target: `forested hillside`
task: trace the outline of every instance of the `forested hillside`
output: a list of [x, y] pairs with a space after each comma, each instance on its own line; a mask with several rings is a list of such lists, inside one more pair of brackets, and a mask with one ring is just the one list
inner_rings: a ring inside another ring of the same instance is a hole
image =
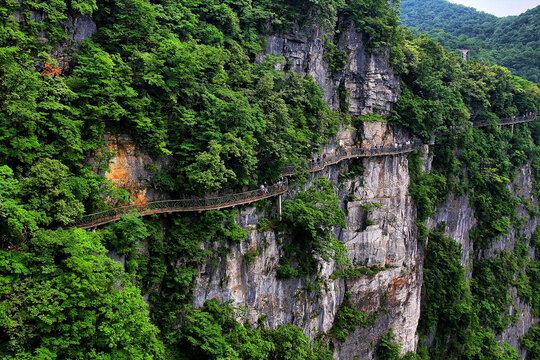
[[[497, 119], [540, 111], [540, 89], [500, 66], [464, 61], [435, 42], [399, 27], [397, 1], [373, 0], [54, 0], [10, 0], [0, 3], [0, 337], [0, 359], [330, 359], [343, 344], [356, 329], [371, 326], [387, 309], [381, 305], [371, 315], [357, 309], [348, 291], [342, 296], [330, 329], [309, 339], [304, 330], [312, 319], [299, 319], [269, 327], [265, 313], [250, 323], [244, 304], [209, 299], [199, 308], [192, 304], [196, 278], [228, 261], [229, 247], [242, 245], [244, 270], [261, 254], [259, 250], [244, 244], [249, 232], [265, 234], [264, 242], [273, 241], [280, 254], [279, 267], [266, 269], [284, 289], [296, 278], [305, 282], [285, 300], [291, 303], [307, 292], [313, 302], [331, 283], [370, 279], [395, 265], [372, 266], [354, 264], [336, 235], [345, 227], [346, 211], [329, 179], [310, 180], [305, 172], [291, 179], [291, 198], [284, 200], [282, 216], [276, 216], [263, 202], [255, 212], [268, 215], [252, 229], [241, 228], [238, 209], [142, 218], [133, 213], [94, 232], [69, 227], [81, 215], [132, 202], [127, 193], [98, 173], [106, 171], [112, 156], [103, 136], [108, 133], [129, 134], [141, 150], [155, 158], [172, 157], [171, 167], [156, 170], [150, 186], [177, 198], [212, 195], [278, 181], [284, 165], [294, 164], [301, 168], [341, 129], [362, 133], [363, 122], [389, 124], [427, 142], [437, 136], [432, 171], [423, 172], [421, 152], [410, 156], [411, 193], [420, 241], [426, 252], [419, 353], [408, 352], [406, 359], [492, 359], [517, 360], [517, 352], [495, 338], [516, 320], [508, 290], [513, 286], [537, 317], [539, 309], [538, 231], [532, 238], [522, 234], [516, 248], [486, 259], [476, 256], [471, 282], [459, 260], [462, 248], [439, 229], [429, 231], [424, 222], [452, 192], [468, 195], [479, 220], [472, 237], [479, 252], [526, 221], [515, 211], [519, 205], [528, 206], [530, 218], [538, 217], [538, 204], [515, 198], [509, 187], [521, 166], [531, 165], [536, 179], [540, 178], [540, 133], [534, 124], [517, 125], [515, 133], [497, 127]], [[338, 37], [343, 29], [360, 32], [366, 54], [383, 53], [401, 80], [401, 95], [391, 116], [349, 114], [348, 90], [341, 88], [341, 107], [332, 112], [314, 78], [293, 72], [283, 58], [271, 55], [256, 61], [266, 45], [265, 35], [296, 32], [316, 24], [328, 30], [322, 57], [331, 75], [345, 70], [349, 55]], [[392, 328], [386, 328], [379, 340], [364, 345], [380, 359], [399, 359], [401, 350]], [[66, 22], [90, 21], [97, 27], [93, 35], [75, 46]], [[531, 354], [538, 354], [538, 325], [521, 341]], [[364, 175], [365, 167], [354, 162], [347, 173], [336, 175], [340, 183]], [[366, 215], [380, 204], [357, 205], [367, 212], [359, 233], [374, 223]], [[321, 276], [321, 269], [330, 262], [335, 268], [327, 284]], [[391, 292], [380, 291], [380, 298], [391, 303]], [[472, 127], [476, 121], [489, 121], [489, 128]], [[358, 201], [353, 191], [345, 201]], [[540, 181], [533, 188], [540, 194]], [[408, 285], [397, 281], [395, 287]]]
[[507, 67], [514, 73], [535, 82], [540, 82], [540, 40], [538, 34], [540, 34], [540, 5], [518, 16], [512, 16], [501, 18], [443, 0], [426, 1], [418, 0], [402, 0], [400, 20], [415, 32], [426, 33], [447, 48], [452, 50], [463, 49], [468, 49], [472, 50], [469, 55], [470, 59], [482, 61]]

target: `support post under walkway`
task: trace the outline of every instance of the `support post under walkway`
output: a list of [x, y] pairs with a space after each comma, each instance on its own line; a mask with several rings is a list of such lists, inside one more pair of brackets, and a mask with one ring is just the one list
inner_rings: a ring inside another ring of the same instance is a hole
[[278, 207], [279, 219], [281, 222], [282, 218], [282, 196], [281, 193], [278, 197]]

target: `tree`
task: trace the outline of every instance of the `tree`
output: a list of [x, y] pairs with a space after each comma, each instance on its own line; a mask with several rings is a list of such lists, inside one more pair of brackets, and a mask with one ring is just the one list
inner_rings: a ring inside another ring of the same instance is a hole
[[396, 337], [394, 333], [392, 327], [382, 335], [377, 345], [376, 353], [379, 360], [400, 360], [400, 355], [401, 345], [398, 343], [396, 343]]
[[158, 329], [149, 322], [147, 306], [138, 290], [124, 273], [121, 265], [106, 256], [106, 250], [101, 244], [100, 235], [82, 230], [38, 231], [31, 240], [26, 252], [8, 252], [0, 250], [0, 325], [0, 353], [9, 358], [31, 358], [144, 359], [163, 358], [163, 346], [157, 338]]
[[21, 233], [24, 229], [25, 225], [30, 230], [35, 230], [37, 227], [36, 221], [37, 213], [36, 211], [28, 211], [22, 202], [20, 197], [21, 191], [19, 182], [13, 178], [13, 171], [6, 165], [0, 167], [0, 233], [15, 235]]
[[344, 244], [334, 237], [333, 227], [346, 228], [345, 215], [340, 207], [338, 199], [330, 182], [324, 178], [318, 178], [308, 190], [299, 192], [294, 199], [283, 203], [283, 224], [292, 238], [292, 243], [285, 247], [286, 256], [279, 262], [285, 265], [294, 254], [304, 274], [312, 274], [317, 272], [318, 257], [325, 261], [335, 259], [338, 265], [344, 266], [351, 262], [346, 255], [347, 250]]
[[219, 189], [230, 180], [236, 178], [235, 173], [231, 170], [226, 168], [224, 162], [221, 158], [221, 154], [223, 147], [215, 141], [213, 139], [208, 146], [208, 150], [197, 155], [195, 162], [187, 167], [185, 169], [189, 183], [189, 188], [193, 191], [201, 190], [199, 191], [217, 190]]
[[48, 225], [56, 224], [65, 225], [80, 217], [84, 211], [84, 207], [82, 203], [75, 194], [80, 192], [85, 193], [88, 191], [84, 187], [84, 183], [77, 181], [77, 178], [69, 176], [68, 168], [59, 161], [51, 159], [45, 158], [36, 163], [31, 169], [27, 177], [23, 179], [21, 186], [21, 194], [28, 209], [35, 211], [39, 214], [38, 220], [41, 224]]

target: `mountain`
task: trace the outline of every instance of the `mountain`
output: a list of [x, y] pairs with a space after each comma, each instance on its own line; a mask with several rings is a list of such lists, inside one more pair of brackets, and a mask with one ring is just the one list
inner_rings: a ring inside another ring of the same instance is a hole
[[463, 49], [470, 49], [469, 59], [483, 61], [507, 67], [516, 75], [524, 77], [535, 82], [540, 82], [540, 16], [540, 6], [529, 10], [521, 15], [501, 18], [461, 5], [453, 4], [443, 0], [426, 1], [418, 0], [403, 0], [401, 7], [401, 22], [415, 32], [427, 34], [447, 48], [452, 50]]
[[537, 359], [540, 352], [540, 125], [531, 112], [540, 113], [540, 88], [502, 67], [474, 61], [465, 61], [428, 37], [416, 36], [399, 27], [399, 0], [10, 0], [0, 2], [0, 341], [0, 359], [269, 360], [320, 360]]

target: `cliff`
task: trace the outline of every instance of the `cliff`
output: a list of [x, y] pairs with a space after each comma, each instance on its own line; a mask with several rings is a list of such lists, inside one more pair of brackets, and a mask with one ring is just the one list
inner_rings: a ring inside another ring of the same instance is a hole
[[[392, 328], [402, 348], [402, 353], [416, 350], [418, 340], [416, 333], [420, 315], [423, 253], [417, 237], [415, 208], [408, 191], [410, 180], [407, 156], [362, 159], [364, 172], [344, 180], [342, 175], [350, 174], [350, 162], [346, 161], [314, 174], [304, 188], [308, 189], [315, 178], [324, 177], [331, 181], [347, 214], [347, 229], [335, 229], [335, 236], [346, 245], [352, 264], [358, 268], [375, 267], [380, 270], [376, 274], [349, 278], [336, 277], [335, 263], [323, 263], [319, 277], [287, 279], [279, 279], [276, 275], [283, 244], [272, 230], [259, 232], [256, 225], [268, 215], [254, 207], [242, 208], [236, 222], [248, 232], [248, 237], [239, 244], [206, 243], [203, 248], [215, 253], [225, 246], [228, 254], [218, 262], [210, 260], [199, 267], [194, 292], [193, 305], [200, 307], [209, 299], [230, 301], [247, 309], [247, 319], [254, 324], [261, 318], [266, 327], [272, 329], [281, 324], [292, 323], [304, 329], [311, 339], [330, 330], [345, 293], [350, 293], [350, 301], [357, 310], [377, 315], [373, 324], [356, 328], [343, 343], [332, 339], [335, 359], [374, 358], [375, 344], [383, 333]], [[357, 115], [373, 112], [389, 115], [399, 97], [399, 81], [386, 61], [384, 51], [368, 53], [363, 45], [362, 36], [351, 27], [344, 29], [335, 43], [349, 55], [343, 71], [331, 73], [324, 59], [324, 36], [330, 34], [318, 25], [290, 33], [268, 36], [266, 51], [258, 56], [260, 61], [266, 53], [283, 56], [285, 61], [278, 69], [290, 66], [294, 71], [313, 77], [323, 90], [325, 100], [337, 112], [340, 105], [340, 86], [347, 89], [350, 114]], [[508, 237], [493, 243], [491, 250], [476, 253], [468, 234], [476, 224], [475, 214], [469, 205], [469, 196], [452, 194], [426, 223], [432, 229], [442, 222], [447, 223], [446, 235], [463, 245], [462, 265], [466, 270], [467, 279], [471, 280], [473, 257], [493, 256], [500, 249], [513, 249], [517, 232], [530, 236], [538, 222], [533, 217], [519, 229], [511, 229]], [[148, 164], [157, 169], [168, 165], [167, 160], [154, 161], [138, 151], [127, 137], [108, 137], [109, 149], [116, 153], [107, 176], [132, 192], [138, 202], [160, 199], [165, 195], [149, 191], [146, 185], [152, 176]], [[369, 145], [402, 142], [411, 138], [407, 133], [384, 122], [365, 122], [357, 132], [344, 129], [322, 149], [330, 155], [340, 147], [361, 143]], [[510, 289], [514, 302], [511, 311], [520, 311], [519, 320], [498, 337], [518, 348], [518, 340], [535, 322], [530, 313], [530, 308], [519, 300], [515, 289]], [[530, 168], [525, 168], [511, 188], [516, 195], [532, 200]], [[323, 284], [320, 291], [308, 290], [317, 280]], [[431, 158], [425, 157], [425, 171], [431, 170]], [[523, 205], [518, 212], [524, 216]], [[294, 196], [290, 191], [285, 198]]]
[[[5, 89], [0, 106], [1, 151], [0, 232], [5, 276], [10, 279], [0, 302], [17, 320], [0, 324], [1, 347], [8, 357], [37, 357], [45, 351], [55, 358], [75, 358], [91, 353], [106, 357], [271, 359], [292, 358], [378, 359], [386, 349], [392, 359], [418, 349], [423, 358], [499, 358], [518, 359], [505, 343], [519, 349], [521, 336], [538, 322], [538, 209], [540, 136], [531, 122], [540, 106], [540, 89], [501, 68], [463, 60], [425, 37], [415, 38], [398, 29], [398, 3], [353, 1], [153, 2], [146, 0], [65, 2], [7, 2], [3, 8], [5, 69], [0, 74]], [[355, 158], [359, 147], [389, 146], [436, 137], [437, 142], [412, 153]], [[78, 292], [80, 299], [65, 306], [49, 306], [51, 301], [81, 282], [104, 293], [87, 307], [96, 294]], [[276, 181], [283, 166], [295, 163], [297, 174], [267, 193], [253, 190], [257, 184]], [[332, 164], [303, 173], [299, 168], [317, 154], [328, 154]], [[45, 294], [31, 300], [43, 316], [25, 316], [33, 309], [18, 301], [27, 293]], [[103, 322], [88, 322], [88, 313], [99, 314], [112, 303], [114, 307]], [[144, 216], [122, 216], [134, 207], [107, 209], [127, 200]], [[509, 128], [496, 120], [528, 113]], [[127, 320], [140, 336], [120, 338]], [[74, 313], [89, 327], [85, 334], [75, 331]], [[189, 201], [148, 202], [187, 197]], [[127, 192], [110, 189], [111, 181]], [[87, 218], [93, 229], [80, 225]], [[226, 211], [221, 194], [228, 196]], [[57, 267], [56, 273], [41, 270]]]

